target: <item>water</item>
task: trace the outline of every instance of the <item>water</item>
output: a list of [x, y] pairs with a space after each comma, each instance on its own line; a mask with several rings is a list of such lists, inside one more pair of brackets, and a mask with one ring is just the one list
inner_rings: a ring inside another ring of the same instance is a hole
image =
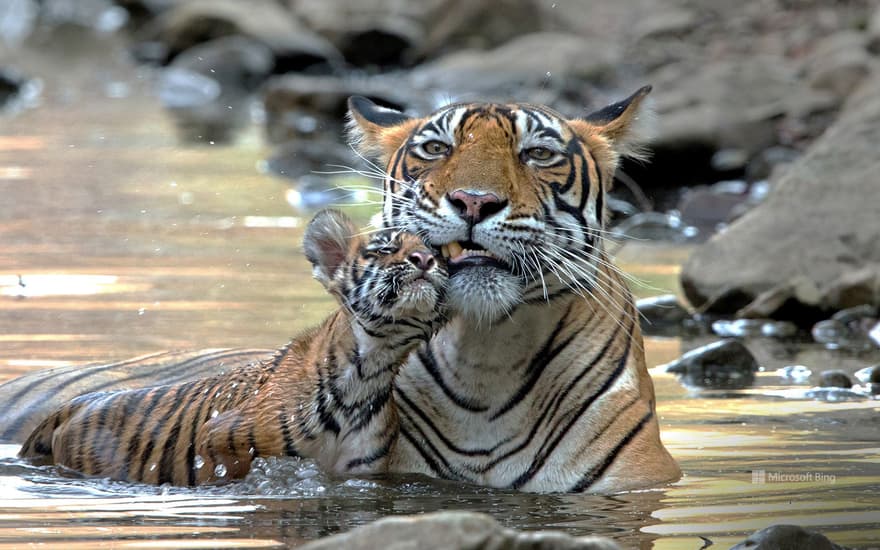
[[[3, 120], [0, 129], [0, 381], [42, 368], [123, 358], [164, 349], [206, 347], [277, 347], [298, 330], [316, 323], [333, 307], [331, 301], [314, 281], [298, 247], [309, 213], [293, 210], [285, 199], [289, 184], [255, 170], [266, 153], [257, 129], [248, 130], [231, 145], [179, 145], [173, 125], [156, 101], [151, 73], [131, 68], [107, 43], [72, 52], [62, 80], [57, 61], [33, 52], [26, 65], [45, 82], [41, 107]], [[215, 547], [244, 548], [292, 546], [390, 515], [454, 509], [488, 512], [505, 525], [525, 529], [558, 529], [574, 534], [606, 534], [628, 548], [702, 548], [704, 536], [723, 549], [757, 529], [774, 523], [795, 523], [817, 527], [838, 543], [863, 547], [880, 546], [880, 431], [876, 400], [830, 401], [803, 398], [808, 387], [776, 372], [786, 366], [805, 365], [815, 374], [826, 368], [858, 369], [880, 358], [758, 339], [749, 342], [764, 367], [754, 388], [735, 392], [696, 392], [683, 388], [671, 375], [654, 372], [664, 439], [686, 476], [671, 487], [611, 496], [519, 494], [420, 478], [332, 479], [304, 460], [262, 460], [245, 481], [224, 486], [193, 489], [158, 487], [79, 478], [72, 472], [23, 464], [15, 459], [16, 445], [0, 446], [0, 549], [38, 542], [49, 548], [92, 548], [123, 544], [141, 547]], [[656, 287], [636, 289], [642, 296], [673, 288], [688, 248], [631, 242], [619, 253], [620, 264]], [[699, 343], [649, 337], [645, 344], [650, 366], [670, 361]], [[127, 94], [107, 93], [108, 83], [127, 83]]]

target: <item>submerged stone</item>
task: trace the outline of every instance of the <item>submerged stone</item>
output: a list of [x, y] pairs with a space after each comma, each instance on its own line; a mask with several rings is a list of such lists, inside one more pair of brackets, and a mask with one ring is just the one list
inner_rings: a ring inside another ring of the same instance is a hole
[[755, 380], [755, 373], [758, 369], [758, 363], [752, 354], [742, 342], [732, 339], [725, 339], [689, 351], [677, 360], [666, 365], [666, 371], [679, 375], [679, 380], [686, 386], [714, 389], [741, 389], [751, 386]]
[[477, 513], [454, 511], [405, 516], [391, 516], [347, 532], [320, 539], [303, 546], [303, 550], [364, 550], [378, 548], [498, 548], [544, 550], [619, 550], [619, 546], [611, 539], [595, 536], [574, 537], [561, 532], [547, 531], [535, 531], [523, 532], [501, 526], [489, 515]]
[[646, 334], [653, 335], [679, 334], [685, 322], [691, 319], [691, 315], [674, 294], [666, 294], [637, 300], [636, 306], [639, 311], [642, 331]]
[[843, 548], [833, 543], [826, 537], [820, 533], [813, 531], [809, 531], [800, 526], [784, 525], [774, 525], [755, 532], [744, 541], [731, 548], [731, 550], [843, 550]]
[[820, 373], [819, 385], [822, 387], [832, 387], [845, 388], [847, 389], [852, 387], [852, 381], [845, 371], [839, 370], [827, 370]]

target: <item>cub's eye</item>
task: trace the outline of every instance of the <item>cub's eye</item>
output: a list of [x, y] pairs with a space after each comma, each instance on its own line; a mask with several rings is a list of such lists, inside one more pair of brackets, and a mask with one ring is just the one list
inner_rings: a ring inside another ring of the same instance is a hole
[[525, 155], [527, 159], [533, 160], [541, 162], [546, 162], [553, 158], [555, 154], [552, 150], [544, 147], [534, 147], [526, 150]]
[[436, 156], [445, 155], [449, 151], [450, 147], [449, 145], [443, 142], [436, 140], [431, 140], [421, 145], [422, 150], [426, 153], [431, 156]]

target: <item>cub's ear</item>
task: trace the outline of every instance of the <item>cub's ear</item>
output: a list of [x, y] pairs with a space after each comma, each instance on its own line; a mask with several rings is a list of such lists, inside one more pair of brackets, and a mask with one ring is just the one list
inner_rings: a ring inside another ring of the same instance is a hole
[[328, 289], [340, 266], [354, 253], [362, 238], [358, 236], [358, 229], [348, 216], [337, 210], [326, 209], [317, 213], [307, 226], [304, 237], [303, 245], [306, 257], [313, 264], [313, 276]]
[[362, 154], [368, 157], [381, 160], [383, 167], [387, 165], [391, 156], [406, 140], [419, 121], [399, 111], [379, 106], [363, 96], [352, 96], [348, 101], [349, 108], [347, 130], [350, 143]]
[[625, 99], [607, 106], [581, 119], [569, 121], [573, 128], [584, 140], [589, 142], [591, 137], [599, 137], [604, 139], [618, 156], [626, 156], [640, 158], [644, 158], [646, 153], [641, 144], [650, 139], [653, 123], [653, 116], [650, 110], [645, 104], [645, 99], [652, 89], [652, 86], [644, 86]]

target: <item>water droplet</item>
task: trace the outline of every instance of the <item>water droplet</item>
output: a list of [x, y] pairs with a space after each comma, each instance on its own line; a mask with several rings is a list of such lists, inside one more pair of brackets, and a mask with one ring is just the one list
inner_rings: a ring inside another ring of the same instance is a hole
[[231, 392], [227, 394], [227, 399], [231, 399]]
[[151, 472], [156, 470], [157, 466], [157, 464], [156, 463], [152, 463], [149, 469]]
[[249, 455], [253, 456], [255, 452], [255, 451], [254, 447], [250, 447], [248, 451]]
[[219, 411], [218, 410], [214, 410], [211, 415], [211, 418], [215, 418], [219, 415]]
[[194, 460], [194, 469], [201, 469], [204, 465], [204, 458], [199, 455], [195, 455]]
[[227, 473], [227, 469], [225, 465], [223, 464], [217, 464], [214, 470], [214, 474], [218, 477], [225, 477]]
[[145, 311], [146, 311], [145, 308], [139, 308], [137, 312], [138, 315], [144, 315]]

